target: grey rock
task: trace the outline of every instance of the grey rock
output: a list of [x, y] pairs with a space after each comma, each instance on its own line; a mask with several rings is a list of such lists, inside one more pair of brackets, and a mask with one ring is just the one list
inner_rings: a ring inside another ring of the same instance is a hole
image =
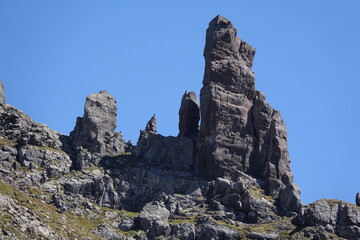
[[199, 127], [200, 113], [199, 104], [196, 98], [196, 96], [194, 92], [188, 92], [186, 91], [182, 97], [181, 106], [179, 110], [179, 135], [177, 136], [186, 137], [193, 137], [197, 135], [199, 131]]
[[99, 205], [111, 208], [119, 208], [119, 197], [117, 192], [114, 186], [114, 182], [112, 178], [108, 175], [103, 173], [100, 169], [89, 170], [89, 171], [85, 171], [81, 173], [78, 173], [75, 177], [65, 180], [63, 184], [64, 190], [65, 193], [70, 194], [74, 196], [81, 196], [92, 199]]
[[39, 147], [37, 146], [27, 145], [18, 149], [17, 159], [23, 166], [28, 168], [35, 169], [33, 168], [45, 169], [47, 174], [47, 178], [52, 178], [63, 175], [69, 172], [72, 163], [69, 156], [64, 152], [60, 151], [56, 149]]
[[360, 193], [357, 193], [356, 196], [356, 200], [355, 198], [356, 205], [360, 207]]
[[166, 232], [168, 231], [166, 226], [164, 225], [168, 224], [168, 219], [170, 215], [170, 213], [162, 203], [158, 202], [154, 201], [156, 202], [151, 202], [145, 205], [140, 214], [138, 217], [140, 225], [140, 228], [146, 231], [152, 228], [156, 222], [160, 222], [155, 228], [154, 230], [155, 232], [162, 229]]
[[295, 219], [294, 223], [300, 226], [319, 226], [325, 231], [315, 231], [305, 232], [308, 236], [312, 237], [316, 236], [320, 236], [319, 239], [327, 239], [327, 232], [335, 232], [339, 236], [348, 239], [357, 239], [360, 235], [360, 212], [357, 206], [353, 205], [353, 204], [337, 200], [327, 200], [321, 199], [305, 207], [298, 215]]
[[0, 170], [1, 168], [0, 175], [9, 173], [13, 170], [16, 170], [18, 166], [17, 157], [17, 150], [14, 146], [5, 145], [1, 146], [0, 147]]
[[61, 150], [67, 151], [69, 147], [68, 144], [68, 137], [56, 131], [52, 130], [44, 124], [34, 122], [30, 117], [21, 111], [11, 106], [7, 105], [7, 108], [0, 108], [0, 136], [8, 142], [8, 144], [13, 145], [24, 146], [28, 144], [38, 146], [51, 148]]
[[116, 127], [117, 105], [116, 100], [106, 91], [101, 91], [98, 93], [94, 93], [87, 96], [84, 109], [84, 115], [82, 118], [78, 118], [74, 129], [70, 134], [70, 140], [75, 147], [82, 147], [93, 153], [99, 153], [102, 155], [107, 155], [111, 156], [116, 154], [125, 150], [125, 142], [120, 132], [114, 132]]
[[232, 208], [237, 211], [242, 210], [242, 200], [240, 195], [236, 193], [232, 193], [227, 195], [226, 194], [223, 198], [223, 201], [222, 201], [225, 206], [228, 206]]
[[346, 239], [354, 240], [358, 240], [360, 235], [360, 227], [358, 226], [352, 226], [346, 225], [344, 226], [340, 225], [336, 227], [336, 230], [335, 230], [338, 235]]
[[264, 233], [252, 232], [246, 236], [247, 238], [251, 239], [268, 240], [274, 240], [279, 238], [278, 234], [274, 233]]
[[159, 221], [155, 221], [151, 228], [149, 230], [147, 236], [151, 239], [155, 239], [153, 238], [161, 236], [163, 237], [167, 237], [169, 236], [171, 232], [171, 228], [168, 222]]
[[338, 213], [338, 217], [337, 224], [342, 225], [355, 225], [360, 226], [360, 211], [356, 206], [349, 203], [344, 202], [340, 202], [339, 204]]
[[4, 86], [1, 80], [0, 82], [0, 106], [4, 106], [2, 107], [6, 106], [6, 99], [5, 95]]
[[255, 52], [254, 48], [236, 36], [237, 31], [229, 20], [218, 15], [209, 24], [206, 35], [206, 44], [204, 52], [205, 62], [205, 70], [202, 89], [200, 95], [201, 122], [199, 135], [196, 168], [198, 176], [211, 180], [217, 177], [227, 177], [234, 178], [234, 173], [240, 171], [265, 182], [263, 186], [267, 193], [277, 199], [282, 190], [286, 189], [282, 198], [291, 199], [289, 203], [282, 200], [278, 207], [284, 212], [299, 211], [301, 206], [298, 189], [293, 182], [293, 178], [290, 168], [290, 162], [288, 154], [286, 129], [279, 112], [271, 108], [265, 100], [265, 95], [255, 89], [255, 79], [251, 67]]
[[235, 240], [240, 239], [239, 233], [231, 229], [221, 225], [210, 224], [206, 224], [200, 227], [198, 234], [197, 232], [197, 239], [200, 240], [216, 239], [217, 240]]
[[245, 194], [243, 197], [242, 202], [244, 211], [248, 213], [251, 212], [265, 212], [267, 209], [267, 207], [271, 207], [269, 203], [263, 199], [258, 198], [253, 196], [249, 194]]
[[220, 195], [227, 194], [231, 185], [231, 181], [230, 180], [218, 177], [218, 179], [217, 177], [214, 183], [213, 191], [213, 195], [215, 196]]
[[155, 113], [147, 123], [145, 129], [145, 131], [151, 131], [156, 132], [156, 125], [157, 123], [156, 116]]
[[172, 225], [172, 235], [175, 235], [178, 239], [183, 240], [194, 240], [195, 238], [195, 227], [193, 224], [189, 223], [183, 223], [176, 225]]
[[[25, 206], [21, 205], [14, 199], [6, 195], [0, 194], [0, 212], [5, 216], [6, 221], [2, 221], [2, 225], [1, 228], [6, 229], [16, 229], [16, 236], [9, 238], [3, 238], [6, 239], [28, 239], [27, 234], [29, 234], [34, 239], [60, 239], [60, 236], [57, 235], [45, 221], [43, 221], [42, 217], [36, 214], [34, 210]], [[6, 232], [5, 234], [13, 235], [13, 232]], [[2, 234], [2, 230], [0, 233], [0, 238], [3, 239]], [[13, 223], [16, 223], [14, 227]]]
[[328, 240], [330, 239], [337, 240], [338, 238], [332, 236], [326, 231], [324, 227], [320, 226], [321, 227], [313, 228], [308, 228], [304, 229], [303, 233], [302, 234], [303, 237], [306, 238], [321, 240]]
[[155, 166], [160, 164], [164, 167], [175, 170], [183, 171], [187, 171], [192, 170], [195, 164], [194, 147], [193, 142], [191, 139], [183, 137], [165, 137], [153, 131], [141, 131], [138, 143], [133, 152], [136, 158], [142, 159], [146, 162]]
[[119, 223], [118, 228], [123, 231], [129, 231], [135, 227], [135, 224], [133, 219], [128, 217], [121, 216], [119, 220]]
[[123, 240], [127, 239], [126, 236], [123, 235], [119, 233], [114, 229], [109, 226], [107, 225], [109, 224], [102, 224], [93, 231], [93, 233], [105, 239], [112, 240]]
[[314, 203], [310, 205], [308, 209], [306, 210], [304, 215], [304, 219], [307, 225], [313, 226], [318, 225], [323, 225], [330, 224], [331, 222], [331, 209], [329, 205], [326, 200], [319, 200]]

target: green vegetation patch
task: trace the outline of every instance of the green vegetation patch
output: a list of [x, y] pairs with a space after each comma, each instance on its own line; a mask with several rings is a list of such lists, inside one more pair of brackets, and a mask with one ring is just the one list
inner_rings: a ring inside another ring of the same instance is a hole
[[358, 211], [360, 211], [360, 207], [355, 205], [355, 204], [348, 202], [340, 200], [334, 199], [323, 199], [321, 200], [325, 200], [328, 204], [331, 207], [336, 206], [334, 205], [343, 203], [351, 206]]
[[38, 188], [33, 186], [28, 186], [27, 189], [29, 194], [31, 194], [39, 197], [43, 195], [42, 191]]
[[118, 152], [120, 153], [116, 153], [114, 156], [114, 157], [119, 156], [128, 156], [133, 154], [130, 152]]
[[[271, 233], [278, 232], [279, 234], [280, 239], [293, 239], [291, 235], [289, 234], [292, 232], [296, 229], [296, 226], [292, 225], [291, 222], [292, 219], [288, 217], [282, 217], [278, 219], [277, 219], [270, 223], [262, 224], [244, 224], [240, 226], [235, 225], [225, 220], [213, 220], [216, 224], [221, 225], [239, 232], [241, 239], [245, 238], [248, 234], [252, 232], [263, 233], [268, 234], [266, 233]], [[285, 230], [280, 230], [280, 229], [284, 229]]]
[[52, 148], [47, 146], [38, 146], [30, 145], [33, 146], [37, 149], [40, 150], [50, 151], [58, 153], [65, 155], [67, 155], [65, 152], [59, 149]]
[[[65, 238], [70, 239], [84, 239], [88, 238], [96, 240], [101, 239], [101, 238], [91, 233], [95, 229], [101, 224], [103, 223], [103, 219], [98, 219], [96, 218], [92, 220], [75, 215], [67, 212], [64, 214], [59, 213], [57, 208], [55, 206], [43, 203], [38, 199], [31, 198], [29, 195], [22, 192], [10, 185], [0, 181], [0, 193], [7, 196], [12, 198], [17, 204], [27, 208], [42, 219], [42, 221], [58, 235]], [[11, 231], [16, 233], [16, 229]]]
[[238, 226], [231, 224], [224, 220], [213, 220], [216, 224], [221, 225], [234, 230], [238, 232], [239, 234], [240, 239], [246, 239], [246, 235], [248, 235], [250, 233], [246, 225], [244, 226]]
[[186, 223], [195, 224], [196, 222], [196, 216], [180, 216], [176, 215], [176, 216], [173, 217], [175, 218], [169, 219], [169, 224], [176, 225], [183, 224], [181, 223]]
[[14, 141], [1, 138], [0, 139], [0, 146], [10, 146], [14, 147], [16, 144], [16, 142]]
[[251, 187], [249, 188], [248, 189], [250, 196], [251, 196], [258, 199], [264, 199], [272, 203], [275, 203], [275, 199], [274, 201], [273, 197], [269, 196], [264, 193], [264, 190], [260, 188]]
[[133, 212], [122, 210], [113, 209], [101, 206], [98, 205], [98, 206], [103, 213], [105, 213], [107, 211], [115, 212], [120, 215], [125, 215], [126, 217], [133, 218], [137, 217], [139, 214], [140, 213]]

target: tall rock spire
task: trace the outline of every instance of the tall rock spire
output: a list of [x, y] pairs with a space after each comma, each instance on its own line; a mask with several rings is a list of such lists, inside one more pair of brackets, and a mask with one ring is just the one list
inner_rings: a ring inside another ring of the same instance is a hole
[[279, 112], [273, 109], [265, 100], [265, 95], [255, 89], [255, 77], [251, 69], [255, 53], [255, 49], [237, 36], [237, 31], [229, 20], [221, 16], [216, 16], [209, 24], [206, 34], [206, 43], [204, 52], [205, 62], [205, 70], [202, 89], [200, 95], [201, 123], [198, 144], [197, 165], [196, 169], [199, 176], [211, 180], [218, 177], [237, 178], [240, 173], [245, 173], [260, 180], [266, 193], [273, 196], [285, 210], [298, 211], [301, 205], [299, 198], [299, 190], [293, 181], [287, 147], [287, 132], [283, 121]]
[[0, 83], [0, 106], [5, 106], [6, 104], [6, 99], [5, 95], [4, 86], [1, 80]]
[[204, 52], [205, 62], [205, 71], [202, 88], [200, 94], [201, 123], [200, 128], [198, 162], [199, 166], [198, 171], [200, 176], [210, 179], [215, 177], [224, 176], [225, 172], [230, 172], [231, 168], [247, 172], [250, 167], [250, 159], [253, 148], [253, 137], [243, 134], [253, 129], [249, 121], [251, 116], [250, 111], [255, 93], [255, 89], [254, 74], [251, 69], [252, 60], [256, 51], [252, 47], [237, 37], [237, 31], [229, 20], [220, 16], [216, 16], [209, 24], [206, 34], [206, 43]]

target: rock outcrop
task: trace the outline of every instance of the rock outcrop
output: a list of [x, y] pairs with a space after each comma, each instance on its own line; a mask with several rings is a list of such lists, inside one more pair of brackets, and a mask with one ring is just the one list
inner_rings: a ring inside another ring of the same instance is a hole
[[[353, 204], [337, 200], [320, 200], [303, 207], [299, 198], [299, 190], [293, 181], [287, 147], [287, 133], [281, 115], [266, 102], [264, 94], [255, 89], [254, 74], [251, 70], [255, 49], [236, 36], [237, 31], [225, 17], [217, 16], [209, 24], [204, 55], [206, 64], [199, 105], [193, 92], [184, 92], [179, 113], [179, 135], [166, 137], [157, 132], [155, 114], [140, 132], [138, 143], [134, 148], [124, 142], [120, 132], [115, 132], [117, 103], [107, 91], [91, 94], [86, 99], [84, 116], [78, 119], [74, 130], [69, 137], [52, 130], [43, 124], [37, 123], [21, 111], [5, 103], [3, 87], [0, 81], [0, 239], [142, 239], [292, 239], [360, 239], [360, 208]], [[360, 194], [356, 194], [356, 204], [360, 205]], [[201, 110], [200, 130], [198, 123]]]
[[359, 239], [360, 235], [360, 211], [355, 205], [341, 201], [337, 200], [331, 200], [321, 199], [305, 207], [302, 211], [294, 220], [295, 223], [303, 227], [316, 227], [318, 231], [306, 231], [304, 237], [310, 237], [313, 239], [331, 239], [331, 233], [334, 233], [343, 238], [348, 239]]
[[147, 123], [145, 129], [145, 131], [149, 131], [156, 132], [156, 127], [157, 123], [156, 116], [155, 113]]
[[148, 122], [146, 125], [145, 130], [140, 130], [140, 134], [139, 139], [136, 146], [133, 151], [134, 156], [139, 159], [141, 159], [149, 164], [153, 165], [161, 165], [170, 169], [180, 171], [184, 171], [193, 170], [195, 163], [195, 149], [194, 144], [192, 139], [184, 137], [165, 137], [160, 134], [156, 132], [156, 116], [154, 115]]
[[94, 93], [87, 96], [84, 109], [84, 116], [78, 118], [74, 129], [70, 134], [70, 140], [75, 147], [81, 147], [93, 153], [98, 153], [104, 156], [111, 156], [124, 151], [125, 145], [121, 132], [115, 132], [116, 124], [116, 118], [117, 104], [115, 99], [106, 91], [101, 91], [98, 93]]
[[293, 183], [293, 178], [290, 169], [290, 161], [287, 149], [287, 135], [285, 126], [279, 112], [271, 108], [265, 100], [265, 95], [255, 89], [255, 81], [254, 74], [251, 69], [255, 53], [255, 49], [245, 42], [237, 37], [237, 31], [229, 20], [218, 15], [211, 21], [207, 30], [204, 54], [205, 60], [205, 72], [200, 96], [201, 112], [201, 121], [199, 139], [199, 148], [197, 158], [197, 168], [198, 176], [211, 180], [217, 177], [224, 177], [233, 178], [237, 176], [236, 172], [243, 172], [264, 181], [263, 187], [267, 194], [271, 195], [280, 201], [282, 207], [292, 211], [299, 211], [301, 204], [299, 200], [299, 190]]
[[179, 137], [197, 137], [197, 135], [199, 131], [199, 127], [200, 113], [199, 104], [196, 98], [196, 96], [194, 92], [188, 92], [186, 91], [183, 96], [181, 102], [181, 106], [179, 110]]
[[4, 86], [2, 82], [0, 80], [0, 106], [3, 106], [3, 108], [6, 104], [6, 99], [5, 95]]

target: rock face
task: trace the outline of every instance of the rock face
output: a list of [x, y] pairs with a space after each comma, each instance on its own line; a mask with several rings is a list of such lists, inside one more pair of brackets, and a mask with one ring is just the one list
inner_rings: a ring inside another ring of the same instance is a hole
[[204, 52], [205, 62], [205, 72], [200, 96], [201, 110], [201, 120], [199, 139], [198, 143], [199, 147], [197, 158], [197, 171], [199, 176], [210, 180], [219, 177], [232, 177], [238, 170], [265, 181], [264, 187], [267, 193], [279, 199], [283, 196], [282, 204], [287, 204], [286, 208], [296, 211], [300, 210], [299, 190], [292, 182], [292, 174], [290, 170], [290, 162], [287, 149], [287, 135], [285, 126], [279, 112], [271, 108], [265, 100], [265, 95], [255, 89], [255, 83], [254, 74], [251, 69], [255, 53], [255, 49], [245, 42], [237, 37], [237, 31], [229, 20], [218, 15], [209, 24], [206, 36], [206, 44]]
[[[78, 119], [74, 130], [69, 137], [52, 130], [43, 124], [37, 123], [20, 110], [5, 104], [5, 95], [0, 85], [0, 239], [142, 239], [216, 239], [220, 240], [231, 239], [360, 239], [360, 208], [353, 204], [337, 200], [320, 200], [305, 206], [299, 201], [299, 190], [293, 181], [287, 147], [285, 126], [279, 112], [273, 109], [265, 100], [264, 94], [255, 90], [254, 75], [251, 68], [255, 50], [236, 36], [236, 30], [226, 18], [218, 16], [210, 22], [204, 56], [206, 63], [201, 99], [201, 125], [199, 130], [199, 105], [193, 92], [184, 92], [179, 113], [179, 135], [175, 137], [166, 137], [157, 132], [155, 114], [140, 133], [137, 145], [134, 149], [122, 139], [121, 133], [116, 132], [116, 100], [106, 91], [91, 94], [86, 99], [84, 116]], [[356, 194], [356, 204], [360, 206], [360, 194]]]
[[87, 96], [84, 111], [84, 115], [82, 118], [78, 118], [74, 129], [70, 134], [70, 139], [75, 147], [82, 147], [93, 153], [99, 153], [102, 155], [112, 155], [124, 151], [124, 141], [120, 132], [114, 132], [116, 127], [116, 118], [117, 104], [115, 99], [106, 91], [101, 91], [98, 93], [94, 93]]
[[199, 105], [194, 92], [188, 92], [186, 91], [182, 97], [181, 106], [179, 110], [179, 135], [177, 136], [184, 137], [193, 137], [198, 135], [199, 129], [200, 112]]
[[308, 233], [309, 237], [313, 239], [330, 239], [330, 235], [326, 232], [331, 232], [335, 233], [339, 236], [348, 239], [359, 239], [360, 235], [360, 213], [356, 206], [352, 204], [337, 200], [329, 200], [321, 199], [305, 207], [303, 210], [294, 220], [297, 224], [304, 227], [309, 226], [313, 227], [316, 226], [324, 228], [312, 233]]
[[156, 132], [156, 126], [157, 124], [156, 115], [154, 114], [151, 119], [147, 122], [145, 129], [145, 131], [151, 131]]
[[156, 116], [154, 115], [148, 122], [146, 125], [145, 130], [140, 130], [140, 134], [139, 139], [137, 145], [133, 151], [133, 153], [136, 157], [145, 161], [150, 164], [155, 165], [161, 165], [171, 169], [180, 171], [184, 170], [187, 171], [194, 168], [195, 164], [195, 149], [194, 144], [192, 139], [184, 137], [165, 137], [161, 135], [156, 132]]

